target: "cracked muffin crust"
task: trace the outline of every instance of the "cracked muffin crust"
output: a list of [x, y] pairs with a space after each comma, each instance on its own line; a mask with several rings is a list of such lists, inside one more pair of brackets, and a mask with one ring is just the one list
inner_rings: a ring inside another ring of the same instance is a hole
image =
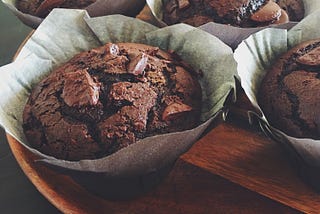
[[34, 88], [25, 107], [23, 117], [23, 128], [28, 141], [37, 149], [44, 153], [60, 159], [72, 160], [93, 159], [109, 155], [133, 143], [142, 138], [158, 134], [179, 131], [194, 128], [199, 123], [201, 103], [201, 89], [197, 79], [197, 73], [177, 56], [173, 53], [165, 52], [158, 48], [142, 44], [128, 43], [108, 44], [77, 55], [68, 62], [54, 71]]
[[[289, 22], [289, 17], [287, 12], [292, 12], [292, 1], [290, 2], [290, 11], [286, 1], [281, 0], [281, 5], [282, 7], [273, 0], [168, 0], [164, 5], [163, 21], [170, 25], [181, 22], [195, 26], [199, 26], [209, 22], [213, 22], [242, 27], [253, 27], [264, 26], [272, 24], [280, 24]], [[298, 2], [302, 0], [294, 0]], [[299, 6], [303, 6], [302, 2]], [[295, 3], [294, 7], [298, 5]]]
[[302, 43], [289, 51], [285, 54], [275, 63], [273, 67], [266, 75], [263, 81], [258, 95], [259, 103], [271, 125], [281, 130], [294, 137], [304, 137], [316, 139], [320, 139], [320, 103], [319, 99], [320, 95], [320, 39]]
[[53, 8], [65, 8], [78, 9], [82, 9], [86, 7], [95, 2], [97, 1], [95, 0], [18, 0], [16, 4], [17, 9], [23, 12], [43, 18], [47, 16]]

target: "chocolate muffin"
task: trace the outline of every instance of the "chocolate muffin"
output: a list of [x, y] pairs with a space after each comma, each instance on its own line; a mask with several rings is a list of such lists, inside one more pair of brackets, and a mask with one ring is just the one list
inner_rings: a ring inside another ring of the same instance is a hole
[[[272, 0], [200, 0], [168, 0], [164, 2], [164, 8], [163, 19], [168, 25], [179, 23], [181, 22], [195, 26], [199, 26], [209, 22], [213, 22], [242, 27], [253, 27], [264, 26], [272, 24], [280, 24], [289, 22], [289, 17], [286, 11], [283, 9], [276, 3]], [[283, 6], [287, 4], [282, 1]], [[289, 12], [289, 7], [287, 8]]]
[[186, 63], [173, 53], [165, 52], [158, 48], [142, 44], [129, 43], [109, 44], [77, 55], [68, 62], [55, 70], [33, 89], [25, 107], [23, 115], [23, 128], [28, 141], [37, 149], [44, 153], [60, 159], [72, 160], [93, 159], [109, 155], [143, 138], [157, 134], [180, 131], [193, 128], [199, 123], [201, 103], [201, 88], [197, 79], [197, 73]]
[[97, 1], [95, 0], [18, 0], [16, 4], [17, 9], [23, 12], [23, 13], [27, 13], [33, 15], [43, 18], [47, 16], [53, 8], [67, 8], [78, 9], [82, 9], [86, 7], [95, 2]]
[[320, 139], [320, 103], [319, 99], [320, 95], [320, 38], [300, 44], [283, 55], [274, 65], [266, 75], [262, 83], [258, 96], [259, 104], [262, 108], [267, 118], [271, 125], [283, 131], [291, 136], [298, 137], [304, 137], [316, 139]]

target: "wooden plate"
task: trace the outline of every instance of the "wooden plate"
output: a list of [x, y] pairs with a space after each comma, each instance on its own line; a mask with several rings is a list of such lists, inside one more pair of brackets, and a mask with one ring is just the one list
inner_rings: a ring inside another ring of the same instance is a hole
[[[147, 213], [151, 212], [158, 213], [207, 213], [215, 210], [219, 211], [227, 210], [232, 213], [240, 210], [244, 213], [296, 213], [296, 211], [275, 201], [280, 202], [301, 211], [308, 212], [319, 210], [319, 195], [312, 191], [299, 180], [278, 146], [265, 138], [260, 133], [254, 132], [246, 127], [242, 128], [236, 124], [227, 123], [218, 126], [193, 146], [191, 150], [179, 159], [171, 172], [163, 182], [150, 192], [133, 200], [123, 201], [112, 201], [96, 196], [78, 184], [70, 177], [60, 173], [34, 161], [35, 156], [18, 143], [15, 139], [8, 135], [8, 141], [13, 153], [24, 172], [40, 192], [54, 205], [64, 213], [99, 213], [103, 210], [113, 213]], [[247, 190], [233, 183], [239, 184], [251, 190]], [[268, 199], [256, 193], [266, 196], [274, 200]], [[222, 178], [227, 178], [235, 183], [230, 182]]]
[[[185, 154], [178, 160], [171, 172], [162, 183], [150, 192], [133, 200], [123, 201], [112, 201], [95, 195], [78, 184], [70, 177], [34, 161], [36, 157], [28, 151], [11, 136], [7, 135], [8, 141], [12, 151], [23, 171], [40, 192], [54, 205], [64, 213], [99, 213], [104, 212], [115, 213], [207, 213], [215, 211], [232, 213], [241, 211], [243, 213], [293, 213], [300, 212], [317, 213], [320, 209], [320, 196], [301, 181], [294, 168], [289, 162], [285, 154], [277, 144], [265, 137], [262, 133], [251, 127], [245, 122], [237, 122], [239, 117], [224, 124], [219, 125], [200, 140]], [[142, 15], [142, 19], [149, 19], [150, 15], [145, 15], [146, 10]]]

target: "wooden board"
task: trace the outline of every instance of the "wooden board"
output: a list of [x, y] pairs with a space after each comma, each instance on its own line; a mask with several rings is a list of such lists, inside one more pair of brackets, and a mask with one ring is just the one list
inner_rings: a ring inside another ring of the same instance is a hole
[[320, 209], [320, 195], [302, 181], [298, 176], [294, 166], [290, 164], [289, 159], [287, 155], [278, 144], [268, 139], [261, 133], [248, 129], [242, 128], [234, 124], [226, 123], [213, 130], [204, 138], [194, 145], [190, 151], [181, 158], [185, 161], [201, 167], [214, 174], [219, 175], [245, 187], [296, 209], [308, 213], [318, 213]]

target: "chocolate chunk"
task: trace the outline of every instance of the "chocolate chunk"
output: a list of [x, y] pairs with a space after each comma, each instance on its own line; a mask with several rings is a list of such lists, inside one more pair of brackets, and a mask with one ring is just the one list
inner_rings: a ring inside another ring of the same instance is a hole
[[179, 9], [184, 9], [190, 6], [190, 4], [189, 0], [178, 0]]
[[143, 75], [148, 62], [148, 55], [147, 55], [143, 53], [138, 55], [135, 58], [131, 59], [131, 60], [128, 66], [128, 72], [133, 74], [136, 75]]
[[318, 47], [297, 58], [297, 62], [298, 62], [304, 65], [315, 66], [319, 66], [320, 64], [320, 47]]
[[258, 22], [269, 22], [275, 20], [276, 20], [280, 17], [281, 13], [281, 9], [280, 6], [271, 0], [261, 8], [250, 17], [251, 19], [252, 20]]
[[80, 106], [85, 105], [83, 106], [88, 106], [95, 105], [98, 103], [99, 99], [99, 91], [100, 87], [99, 84], [95, 83], [89, 74], [85, 71], [81, 70], [81, 71], [66, 73], [65, 76], [63, 91], [61, 96], [66, 104], [71, 107]]
[[116, 56], [119, 54], [119, 48], [115, 43], [114, 45], [113, 43], [109, 45], [109, 51], [111, 55]]
[[290, 20], [288, 15], [287, 12], [282, 9], [281, 11], [281, 15], [280, 15], [279, 19], [272, 23], [275, 24], [281, 24], [288, 23]]
[[167, 106], [164, 110], [162, 115], [162, 119], [166, 121], [171, 120], [173, 120], [180, 116], [184, 113], [192, 111], [192, 107], [189, 106], [183, 103], [179, 103], [175, 102]]

